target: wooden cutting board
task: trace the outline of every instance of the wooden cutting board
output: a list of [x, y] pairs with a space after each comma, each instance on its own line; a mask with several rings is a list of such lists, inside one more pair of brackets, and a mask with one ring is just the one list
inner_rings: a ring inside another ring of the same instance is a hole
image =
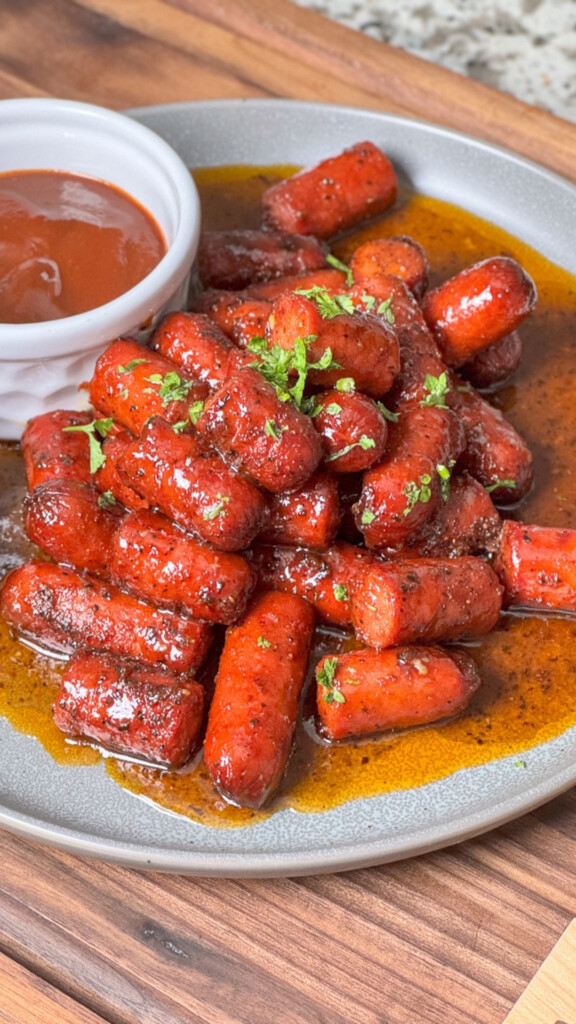
[[449, 126], [512, 148], [576, 181], [576, 126], [471, 80], [344, 27], [286, 0], [25, 0], [0, 0], [0, 97], [52, 94], [100, 103], [117, 108], [163, 102], [237, 96], [277, 96], [341, 103], [408, 114]]

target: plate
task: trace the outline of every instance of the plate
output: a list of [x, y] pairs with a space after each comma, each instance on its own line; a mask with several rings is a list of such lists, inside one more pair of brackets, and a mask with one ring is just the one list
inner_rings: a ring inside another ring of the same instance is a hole
[[[320, 814], [279, 811], [266, 821], [244, 828], [210, 829], [173, 814], [118, 787], [107, 775], [103, 766], [65, 767], [55, 763], [35, 739], [16, 733], [5, 720], [0, 720], [0, 824], [11, 831], [76, 852], [134, 867], [200, 875], [241, 876], [298, 875], [355, 868], [417, 855], [477, 835], [540, 805], [576, 782], [576, 728], [531, 751], [526, 770], [519, 772], [515, 766], [519, 754], [460, 772], [420, 788], [354, 801]], [[163, 136], [192, 167], [232, 164], [264, 165], [314, 162], [366, 137], [385, 150], [404, 178], [418, 191], [455, 203], [501, 226], [570, 271], [576, 274], [576, 187], [539, 166], [502, 149], [435, 126], [404, 118], [337, 106], [277, 100], [227, 100], [161, 106], [131, 111], [131, 115]]]

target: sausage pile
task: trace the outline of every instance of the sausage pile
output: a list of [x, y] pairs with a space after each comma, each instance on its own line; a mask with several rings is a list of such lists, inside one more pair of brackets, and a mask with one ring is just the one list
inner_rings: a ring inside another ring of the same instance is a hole
[[[518, 503], [532, 486], [532, 455], [517, 432], [477, 389], [490, 389], [511, 375], [522, 355], [518, 327], [536, 304], [535, 284], [514, 260], [495, 255], [427, 292], [428, 261], [418, 243], [406, 237], [375, 239], [358, 247], [348, 267], [330, 255], [326, 241], [387, 210], [397, 197], [395, 171], [380, 150], [366, 141], [269, 189], [263, 196], [261, 231], [205, 232], [197, 261], [201, 287], [189, 312], [169, 314], [146, 349], [130, 339], [116, 339], [98, 361], [90, 386], [92, 414], [60, 411], [31, 420], [22, 438], [29, 488], [26, 510], [28, 536], [49, 558], [17, 567], [5, 580], [0, 599], [1, 614], [21, 635], [70, 656], [53, 714], [64, 733], [170, 769], [184, 766], [204, 741], [205, 762], [219, 792], [235, 804], [259, 808], [275, 790], [289, 758], [316, 622], [354, 631], [361, 648], [325, 656], [316, 668], [318, 727], [324, 738], [335, 741], [434, 721], [459, 713], [481, 682], [470, 655], [439, 644], [484, 635], [496, 625], [502, 606], [576, 609], [576, 532], [503, 521], [496, 508]], [[196, 679], [216, 631], [226, 629], [212, 699]]]

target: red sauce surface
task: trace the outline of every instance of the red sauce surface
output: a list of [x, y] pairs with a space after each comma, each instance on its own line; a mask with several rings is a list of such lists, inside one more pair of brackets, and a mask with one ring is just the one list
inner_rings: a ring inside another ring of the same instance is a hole
[[91, 178], [47, 170], [13, 172], [0, 175], [0, 323], [28, 323], [58, 319], [78, 314], [105, 304], [133, 287], [153, 269], [166, 252], [166, 244], [160, 229], [150, 214], [127, 194], [109, 184]]

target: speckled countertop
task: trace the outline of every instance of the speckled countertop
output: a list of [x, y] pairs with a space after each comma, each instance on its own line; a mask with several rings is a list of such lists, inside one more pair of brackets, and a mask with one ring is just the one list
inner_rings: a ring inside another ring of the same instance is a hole
[[296, 0], [300, 5], [317, 11], [360, 31], [514, 95], [529, 103], [540, 106], [562, 117], [576, 121], [576, 0], [425, 0]]

